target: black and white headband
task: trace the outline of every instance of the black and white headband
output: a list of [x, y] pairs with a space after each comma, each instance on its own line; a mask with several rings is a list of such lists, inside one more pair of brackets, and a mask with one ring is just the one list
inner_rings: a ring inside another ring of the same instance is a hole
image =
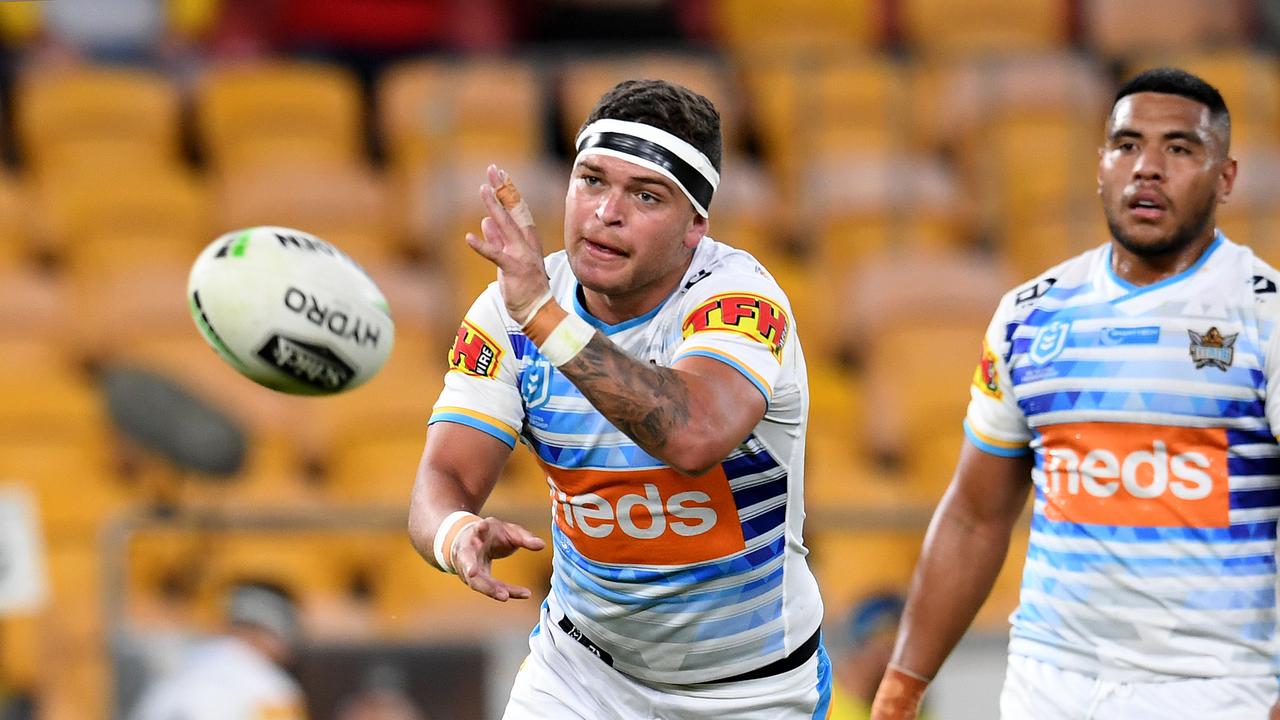
[[719, 184], [720, 176], [706, 155], [684, 140], [664, 130], [642, 123], [612, 119], [600, 119], [587, 126], [578, 136], [575, 143], [578, 153], [575, 164], [589, 153], [610, 156], [631, 162], [659, 173], [673, 181], [688, 198], [699, 215], [706, 218], [711, 200]]

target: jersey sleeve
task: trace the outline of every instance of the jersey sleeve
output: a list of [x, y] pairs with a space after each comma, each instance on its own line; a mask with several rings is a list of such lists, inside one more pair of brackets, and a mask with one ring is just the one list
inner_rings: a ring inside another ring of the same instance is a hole
[[495, 285], [489, 287], [470, 308], [460, 326], [448, 354], [448, 368], [443, 389], [433, 408], [429, 423], [454, 422], [478, 429], [514, 447], [524, 420], [524, 409], [518, 385], [517, 359], [508, 327], [508, 318]]
[[1003, 457], [1017, 457], [1028, 453], [1031, 434], [1024, 414], [1014, 397], [1007, 360], [1012, 339], [1007, 336], [1012, 325], [1013, 297], [1009, 294], [1001, 302], [983, 338], [982, 353], [971, 382], [970, 393], [971, 397], [964, 423], [965, 434], [974, 445], [985, 452]]
[[697, 356], [709, 357], [725, 363], [743, 375], [770, 401], [781, 372], [784, 355], [793, 339], [792, 314], [788, 300], [777, 283], [761, 271], [738, 270], [714, 272], [691, 289], [682, 304], [681, 321], [682, 340], [671, 359], [673, 364], [683, 358]]
[[1257, 275], [1252, 279], [1254, 291], [1259, 335], [1258, 341], [1263, 353], [1261, 364], [1265, 382], [1265, 413], [1272, 436], [1280, 440], [1280, 299], [1275, 290], [1280, 279], [1267, 267], [1268, 273]]

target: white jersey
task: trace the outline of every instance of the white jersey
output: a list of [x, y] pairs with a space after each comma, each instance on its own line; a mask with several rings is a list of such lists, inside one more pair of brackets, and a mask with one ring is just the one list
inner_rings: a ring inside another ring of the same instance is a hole
[[1180, 677], [1273, 676], [1277, 674], [1276, 530], [1280, 504], [1280, 397], [1277, 272], [1246, 249], [1219, 235], [1198, 262], [1178, 275], [1149, 286], [1136, 287], [1113, 274], [1109, 244], [1069, 260], [1005, 296], [988, 331], [983, 360], [976, 375], [965, 429], [976, 446], [1000, 455], [1034, 454], [1035, 503], [1020, 604], [1012, 616], [1010, 652], [1110, 681], [1147, 682]]
[[306, 714], [302, 694], [294, 680], [262, 654], [239, 638], [227, 637], [209, 641], [196, 647], [176, 671], [162, 678], [146, 691], [142, 699], [129, 716], [130, 720], [304, 720]]
[[600, 330], [629, 355], [664, 367], [690, 355], [710, 357], [730, 365], [752, 383], [768, 402], [765, 417], [725, 460], [700, 478], [684, 477], [641, 449], [594, 409], [573, 384], [548, 363], [508, 315], [495, 283], [471, 307], [458, 333], [443, 390], [430, 420], [467, 424], [514, 446], [518, 439], [527, 444], [545, 470], [551, 495], [553, 562], [551, 606], [561, 610], [578, 631], [611, 656], [614, 667], [642, 680], [683, 685], [730, 677], [781, 659], [809, 639], [821, 624], [822, 606], [802, 541], [804, 443], [808, 403], [805, 365], [788, 301], [776, 282], [750, 255], [704, 237], [676, 291], [645, 315], [610, 326], [587, 313], [563, 251], [548, 256], [546, 264], [556, 301]]

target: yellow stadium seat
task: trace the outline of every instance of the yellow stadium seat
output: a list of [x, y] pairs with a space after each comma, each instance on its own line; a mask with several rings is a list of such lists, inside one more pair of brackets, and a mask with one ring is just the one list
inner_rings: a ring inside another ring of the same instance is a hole
[[38, 37], [42, 27], [42, 8], [36, 3], [19, 2], [0, 4], [0, 35], [6, 43], [16, 47], [24, 45]]
[[74, 331], [72, 302], [67, 285], [59, 276], [30, 267], [21, 267], [0, 271], [0, 338], [44, 339], [65, 349], [75, 346], [71, 341]]
[[29, 263], [32, 259], [32, 242], [28, 215], [28, 204], [25, 197], [25, 189], [5, 173], [0, 173], [0, 271], [11, 270]]
[[125, 586], [122, 600], [125, 617], [136, 627], [152, 630], [170, 629], [192, 631], [200, 620], [195, 607], [196, 594], [209, 548], [208, 532], [177, 527], [158, 526], [134, 530], [128, 537], [124, 548], [123, 567]]
[[879, 44], [886, 22], [882, 14], [883, 4], [872, 0], [855, 0], [835, 3], [818, 0], [717, 0], [711, 5], [716, 37], [736, 58], [748, 58], [754, 55], [781, 51], [826, 52], [846, 50], [851, 47], [871, 48]]
[[810, 163], [800, 205], [802, 213], [801, 233], [809, 239], [810, 269], [825, 283], [837, 283], [867, 260], [892, 249], [940, 249], [961, 247], [969, 243], [968, 212], [960, 187], [947, 167], [928, 158], [892, 154], [835, 156]]
[[42, 659], [37, 695], [42, 717], [91, 720], [108, 717], [105, 709], [109, 704], [109, 666], [102, 605], [102, 562], [97, 545], [87, 543], [64, 547], [51, 547], [48, 557], [52, 590], [50, 604], [42, 615], [41, 628]]
[[721, 170], [721, 181], [712, 202], [708, 236], [749, 252], [769, 268], [789, 257], [791, 250], [783, 232], [783, 218], [776, 184], [765, 168], [741, 155], [725, 157]]
[[1089, 48], [1104, 57], [1121, 58], [1160, 49], [1193, 50], [1209, 47], [1240, 44], [1246, 36], [1249, 20], [1245, 3], [1206, 3], [1195, 0], [1085, 0], [1081, 5], [1083, 39]]
[[366, 268], [384, 294], [396, 324], [397, 341], [410, 336], [420, 336], [438, 339], [432, 352], [436, 352], [450, 342], [466, 307], [455, 307], [453, 295], [445, 268], [429, 263], [403, 263]]
[[56, 341], [35, 337], [0, 337], [0, 357], [7, 371], [0, 377], [0, 391], [6, 399], [0, 406], [0, 437], [17, 443], [29, 438], [33, 440], [65, 441], [84, 444], [87, 449], [101, 444], [106, 416], [102, 397], [73, 357]]
[[205, 153], [214, 166], [221, 169], [240, 169], [300, 162], [351, 164], [362, 158], [361, 96], [354, 76], [335, 66], [287, 61], [276, 61], [250, 65], [230, 65], [210, 70], [197, 90], [196, 105], [197, 125]]
[[744, 59], [741, 66], [748, 99], [748, 111], [760, 139], [765, 160], [774, 176], [784, 203], [793, 204], [803, 190], [802, 182], [810, 170], [808, 163], [833, 155], [881, 154], [907, 146], [910, 125], [902, 120], [910, 115], [910, 77], [899, 64], [881, 55], [839, 55], [815, 58], [800, 53], [774, 56], [762, 55]]
[[[970, 381], [979, 358], [983, 336], [999, 299], [1014, 283], [1007, 266], [995, 260], [961, 253], [932, 251], [885, 253], [846, 280], [836, 297], [844, 311], [839, 331], [843, 344], [862, 363], [866, 419], [865, 434], [871, 452], [900, 459], [911, 478], [926, 489], [949, 480], [949, 472], [943, 478], [913, 477], [931, 438], [947, 435], [961, 424], [968, 401]], [[954, 461], [957, 445], [946, 444], [939, 449]]]
[[917, 560], [924, 534], [924, 517], [917, 526], [909, 523], [900, 528], [879, 526], [830, 528], [806, 528], [806, 543], [810, 548], [810, 566], [817, 578], [824, 600], [824, 613], [831, 618], [843, 617], [857, 599], [876, 591], [893, 590], [904, 594]]
[[26, 613], [18, 614], [13, 612], [0, 619], [0, 632], [6, 640], [0, 646], [0, 680], [6, 688], [19, 693], [33, 692], [37, 683], [41, 661], [41, 636], [38, 616]]
[[907, 46], [926, 54], [989, 54], [1062, 48], [1068, 39], [1069, 20], [1067, 3], [1059, 0], [905, 0], [901, 4], [902, 33]]
[[355, 436], [344, 434], [340, 446], [334, 449], [327, 464], [326, 496], [334, 503], [346, 506], [377, 506], [404, 509], [408, 507], [415, 476], [422, 452], [425, 435], [421, 423], [406, 426], [398, 433], [389, 428], [382, 428]]
[[214, 512], [235, 512], [246, 509], [263, 510], [286, 510], [320, 509], [328, 502], [317, 480], [312, 477], [307, 449], [291, 438], [275, 434], [249, 436], [243, 466], [234, 476], [219, 478], [206, 478], [193, 474], [184, 474], [178, 496], [183, 507]]
[[152, 338], [160, 339], [198, 337], [185, 302], [187, 278], [192, 259], [158, 258], [154, 262], [136, 258], [130, 263], [127, 258], [116, 257], [111, 263], [94, 268], [81, 266], [67, 276], [74, 314], [76, 353], [89, 358], [110, 357], [130, 345]]
[[404, 63], [390, 69], [381, 79], [378, 90], [381, 128], [393, 167], [434, 166], [449, 162], [451, 158], [487, 154], [496, 162], [530, 161], [543, 153], [542, 121], [543, 113], [539, 72], [531, 63], [514, 59], [482, 59], [457, 61], [425, 60]]
[[114, 477], [109, 466], [109, 458], [103, 442], [90, 443], [81, 438], [6, 437], [0, 444], [0, 478], [20, 481], [34, 493], [46, 540], [50, 543], [93, 542], [108, 522], [132, 505], [134, 494]]
[[1011, 228], [1000, 239], [998, 249], [1000, 257], [1012, 267], [1016, 278], [1027, 280], [1076, 255], [1109, 241], [1110, 237], [1101, 208], [1100, 203], [1093, 208], [1035, 218], [1028, 218]]
[[316, 605], [346, 592], [346, 579], [337, 554], [346, 542], [345, 538], [335, 531], [277, 528], [260, 530], [228, 530], [209, 537], [207, 547], [208, 554], [198, 594], [200, 604], [213, 625], [220, 618], [226, 591], [235, 581], [258, 580], [278, 583], [297, 595], [304, 616]]
[[216, 182], [220, 201], [219, 226], [228, 230], [259, 225], [277, 225], [302, 229], [332, 243], [363, 265], [373, 266], [395, 261], [401, 253], [393, 238], [385, 187], [381, 178], [361, 163], [310, 161], [222, 173]]
[[[805, 455], [805, 486], [806, 508], [814, 523], [821, 527], [838, 519], [844, 513], [875, 509], [895, 511], [914, 507], [915, 498], [907, 497], [905, 480], [877, 462], [867, 451], [864, 422], [868, 412], [864, 405], [865, 387], [853, 370], [842, 366], [821, 354], [808, 354], [809, 385], [811, 401]], [[802, 328], [801, 338], [807, 337]]]
[[914, 67], [910, 104], [914, 135], [929, 148], [949, 150], [958, 154], [961, 167], [969, 168], [994, 148], [982, 133], [989, 125], [1027, 116], [1037, 117], [1054, 116], [1092, 125], [1095, 145], [1101, 142], [1102, 126], [1110, 106], [1113, 84], [1097, 60], [1070, 52], [1030, 52], [1020, 54], [971, 57], [929, 57], [920, 59]]
[[40, 208], [47, 250], [64, 258], [73, 272], [94, 273], [106, 268], [168, 260], [177, 263], [191, 263], [202, 248], [214, 238], [209, 193], [202, 178], [183, 169], [177, 167], [119, 174], [114, 182], [104, 183], [100, 177], [64, 175], [39, 182]]
[[1007, 248], [1026, 227], [1050, 219], [1097, 213], [1099, 206], [1096, 179], [1101, 132], [1099, 124], [1092, 119], [1086, 121], [1062, 115], [1051, 114], [1039, 116], [1026, 115], [993, 121], [981, 134], [983, 151], [975, 154], [976, 170], [983, 197], [980, 210], [987, 213], [984, 224], [995, 238], [998, 247]]
[[82, 66], [71, 69], [27, 73], [21, 76], [16, 90], [15, 131], [30, 165], [39, 174], [47, 170], [66, 172], [68, 164], [104, 178], [107, 167], [113, 172], [134, 166], [153, 167], [179, 163], [180, 101], [176, 85], [161, 74], [144, 70]]

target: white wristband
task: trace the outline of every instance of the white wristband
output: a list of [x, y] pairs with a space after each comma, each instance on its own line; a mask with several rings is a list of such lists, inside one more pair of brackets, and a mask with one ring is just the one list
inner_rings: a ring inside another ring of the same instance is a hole
[[522, 318], [513, 318], [523, 327], [527, 325], [537, 314], [539, 310], [554, 298], [553, 292], [548, 288], [542, 296], [533, 303], [529, 312]]
[[455, 511], [446, 517], [439, 526], [436, 531], [433, 542], [433, 554], [438, 566], [445, 572], [457, 574], [452, 561], [453, 547], [465, 526], [480, 521], [479, 516], [467, 511]]
[[539, 350], [553, 366], [559, 367], [568, 362], [580, 352], [594, 336], [596, 331], [592, 326], [576, 314], [568, 313], [564, 319], [554, 328], [543, 343], [538, 346]]

